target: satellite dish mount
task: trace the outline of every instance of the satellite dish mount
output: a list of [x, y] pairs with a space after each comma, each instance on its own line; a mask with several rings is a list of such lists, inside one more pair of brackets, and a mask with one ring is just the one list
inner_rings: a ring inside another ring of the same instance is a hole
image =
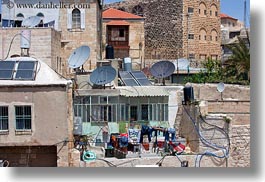
[[223, 95], [222, 94], [225, 88], [225, 84], [221, 82], [221, 84], [220, 82], [217, 86], [217, 91], [219, 92], [221, 96], [221, 100], [223, 100]]

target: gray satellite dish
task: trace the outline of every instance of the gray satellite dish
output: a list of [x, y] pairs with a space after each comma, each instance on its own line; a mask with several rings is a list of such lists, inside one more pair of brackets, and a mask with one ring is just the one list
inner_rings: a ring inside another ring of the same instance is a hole
[[218, 92], [222, 93], [224, 91], [225, 87], [224, 83], [219, 83], [217, 86], [217, 88]]
[[90, 55], [90, 48], [87, 46], [82, 46], [80, 47], [73, 51], [73, 52], [70, 56], [68, 60], [68, 65], [69, 67], [75, 69], [73, 68], [78, 68], [80, 67], [86, 62]]
[[22, 23], [22, 27], [28, 27], [32, 28], [36, 26], [41, 22], [41, 18], [37, 16], [32, 16], [30, 17], [29, 17], [23, 20]]
[[175, 70], [175, 66], [174, 63], [173, 63], [169, 61], [160, 61], [156, 63], [150, 68], [150, 72], [152, 75], [153, 76], [157, 78], [165, 78], [173, 74]]
[[100, 67], [93, 71], [91, 75], [90, 76], [90, 80], [93, 84], [98, 85], [103, 85], [107, 84], [111, 82], [115, 79], [117, 73], [115, 69], [113, 67], [109, 66], [104, 66]]

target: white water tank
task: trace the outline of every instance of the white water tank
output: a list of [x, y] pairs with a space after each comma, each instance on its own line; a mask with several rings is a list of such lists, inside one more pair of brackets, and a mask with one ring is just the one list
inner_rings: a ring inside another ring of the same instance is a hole
[[128, 72], [132, 71], [132, 59], [130, 57], [126, 57], [125, 59], [124, 57], [124, 71], [130, 71]]
[[29, 30], [21, 30], [21, 38], [20, 45], [21, 49], [28, 49], [30, 48], [31, 40], [31, 31]]

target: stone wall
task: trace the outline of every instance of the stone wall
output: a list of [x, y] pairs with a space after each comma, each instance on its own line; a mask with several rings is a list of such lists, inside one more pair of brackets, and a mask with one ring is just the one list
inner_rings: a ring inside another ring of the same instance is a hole
[[[182, 137], [189, 138], [192, 151], [201, 153], [205, 151], [215, 151], [208, 147], [199, 140], [199, 136], [194, 127], [189, 117], [193, 117], [197, 125], [199, 122], [199, 106], [203, 116], [206, 116], [205, 121], [211, 124], [213, 124], [223, 129], [228, 133], [230, 140], [230, 148], [228, 162], [228, 167], [250, 167], [250, 92], [250, 88], [247, 86], [229, 85], [225, 85], [225, 89], [221, 97], [220, 93], [216, 89], [216, 84], [193, 84], [195, 100], [200, 102], [198, 106], [192, 105], [184, 106], [189, 114], [189, 115], [182, 109], [183, 114], [180, 122], [176, 120], [177, 125], [179, 128], [179, 135]], [[228, 145], [228, 141], [223, 133], [216, 130], [207, 130], [207, 127], [200, 125], [200, 131], [203, 137], [213, 143], [221, 146]]]
[[[199, 1], [181, 0], [177, 1], [173, 0], [138, 0], [132, 1], [129, 0], [106, 5], [105, 8], [113, 7], [111, 8], [122, 9], [130, 13], [136, 13], [132, 10], [139, 5], [143, 10], [143, 15], [145, 18], [145, 63], [147, 64], [153, 60], [170, 59], [175, 59], [183, 57], [189, 58], [189, 54], [194, 54], [195, 58], [191, 60], [194, 64], [191, 66], [199, 66], [200, 61], [204, 61], [207, 57], [216, 56], [220, 60], [221, 52], [221, 48], [220, 19], [219, 15], [220, 11], [220, 0], [209, 1], [207, 0]], [[207, 11], [207, 16], [199, 16], [199, 9], [200, 3], [205, 3]], [[199, 41], [200, 30], [203, 28], [206, 32], [206, 41]], [[214, 12], [210, 13], [211, 6], [215, 6], [219, 16], [213, 16]], [[218, 40], [211, 36], [212, 30], [216, 31]], [[188, 39], [188, 34], [194, 34], [194, 39]], [[193, 13], [188, 13], [188, 8], [193, 8]]]
[[[32, 29], [28, 29], [31, 33], [31, 44], [29, 52], [29, 56], [37, 58], [41, 60], [47, 64], [55, 69], [56, 63], [57, 60], [60, 55], [61, 44], [61, 34], [57, 31], [52, 28], [30, 28]], [[20, 36], [17, 34], [20, 34], [22, 30], [26, 30], [26, 28], [1, 28], [0, 31], [0, 38], [2, 41], [0, 45], [1, 59], [5, 58], [8, 52], [10, 46], [9, 57], [13, 55], [21, 55], [20, 42]], [[14, 37], [14, 39], [12, 44], [11, 47], [10, 47], [11, 42]]]
[[85, 9], [84, 8], [85, 14], [85, 29], [68, 29], [67, 24], [68, 17], [67, 13], [68, 9], [60, 9], [60, 24], [59, 29], [61, 30], [62, 38], [62, 43], [61, 54], [63, 65], [63, 74], [66, 75], [72, 72], [68, 67], [68, 59], [74, 50], [82, 45], [86, 45], [90, 47], [90, 56], [84, 65], [84, 69], [87, 71], [92, 70], [97, 67], [96, 66], [97, 61], [101, 59], [101, 39], [100, 35], [101, 31], [100, 19], [101, 15], [101, 11], [97, 0], [92, 0], [94, 1], [90, 1], [90, 7]]

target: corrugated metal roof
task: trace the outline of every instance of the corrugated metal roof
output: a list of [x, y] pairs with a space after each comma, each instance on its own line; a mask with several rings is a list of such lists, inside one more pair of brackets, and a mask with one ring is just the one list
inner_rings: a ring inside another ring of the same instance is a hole
[[169, 92], [164, 88], [161, 86], [136, 86], [132, 87], [126, 86], [121, 87], [115, 88], [120, 90], [120, 96], [131, 97], [145, 97], [150, 96], [148, 97], [163, 96], [169, 96]]

